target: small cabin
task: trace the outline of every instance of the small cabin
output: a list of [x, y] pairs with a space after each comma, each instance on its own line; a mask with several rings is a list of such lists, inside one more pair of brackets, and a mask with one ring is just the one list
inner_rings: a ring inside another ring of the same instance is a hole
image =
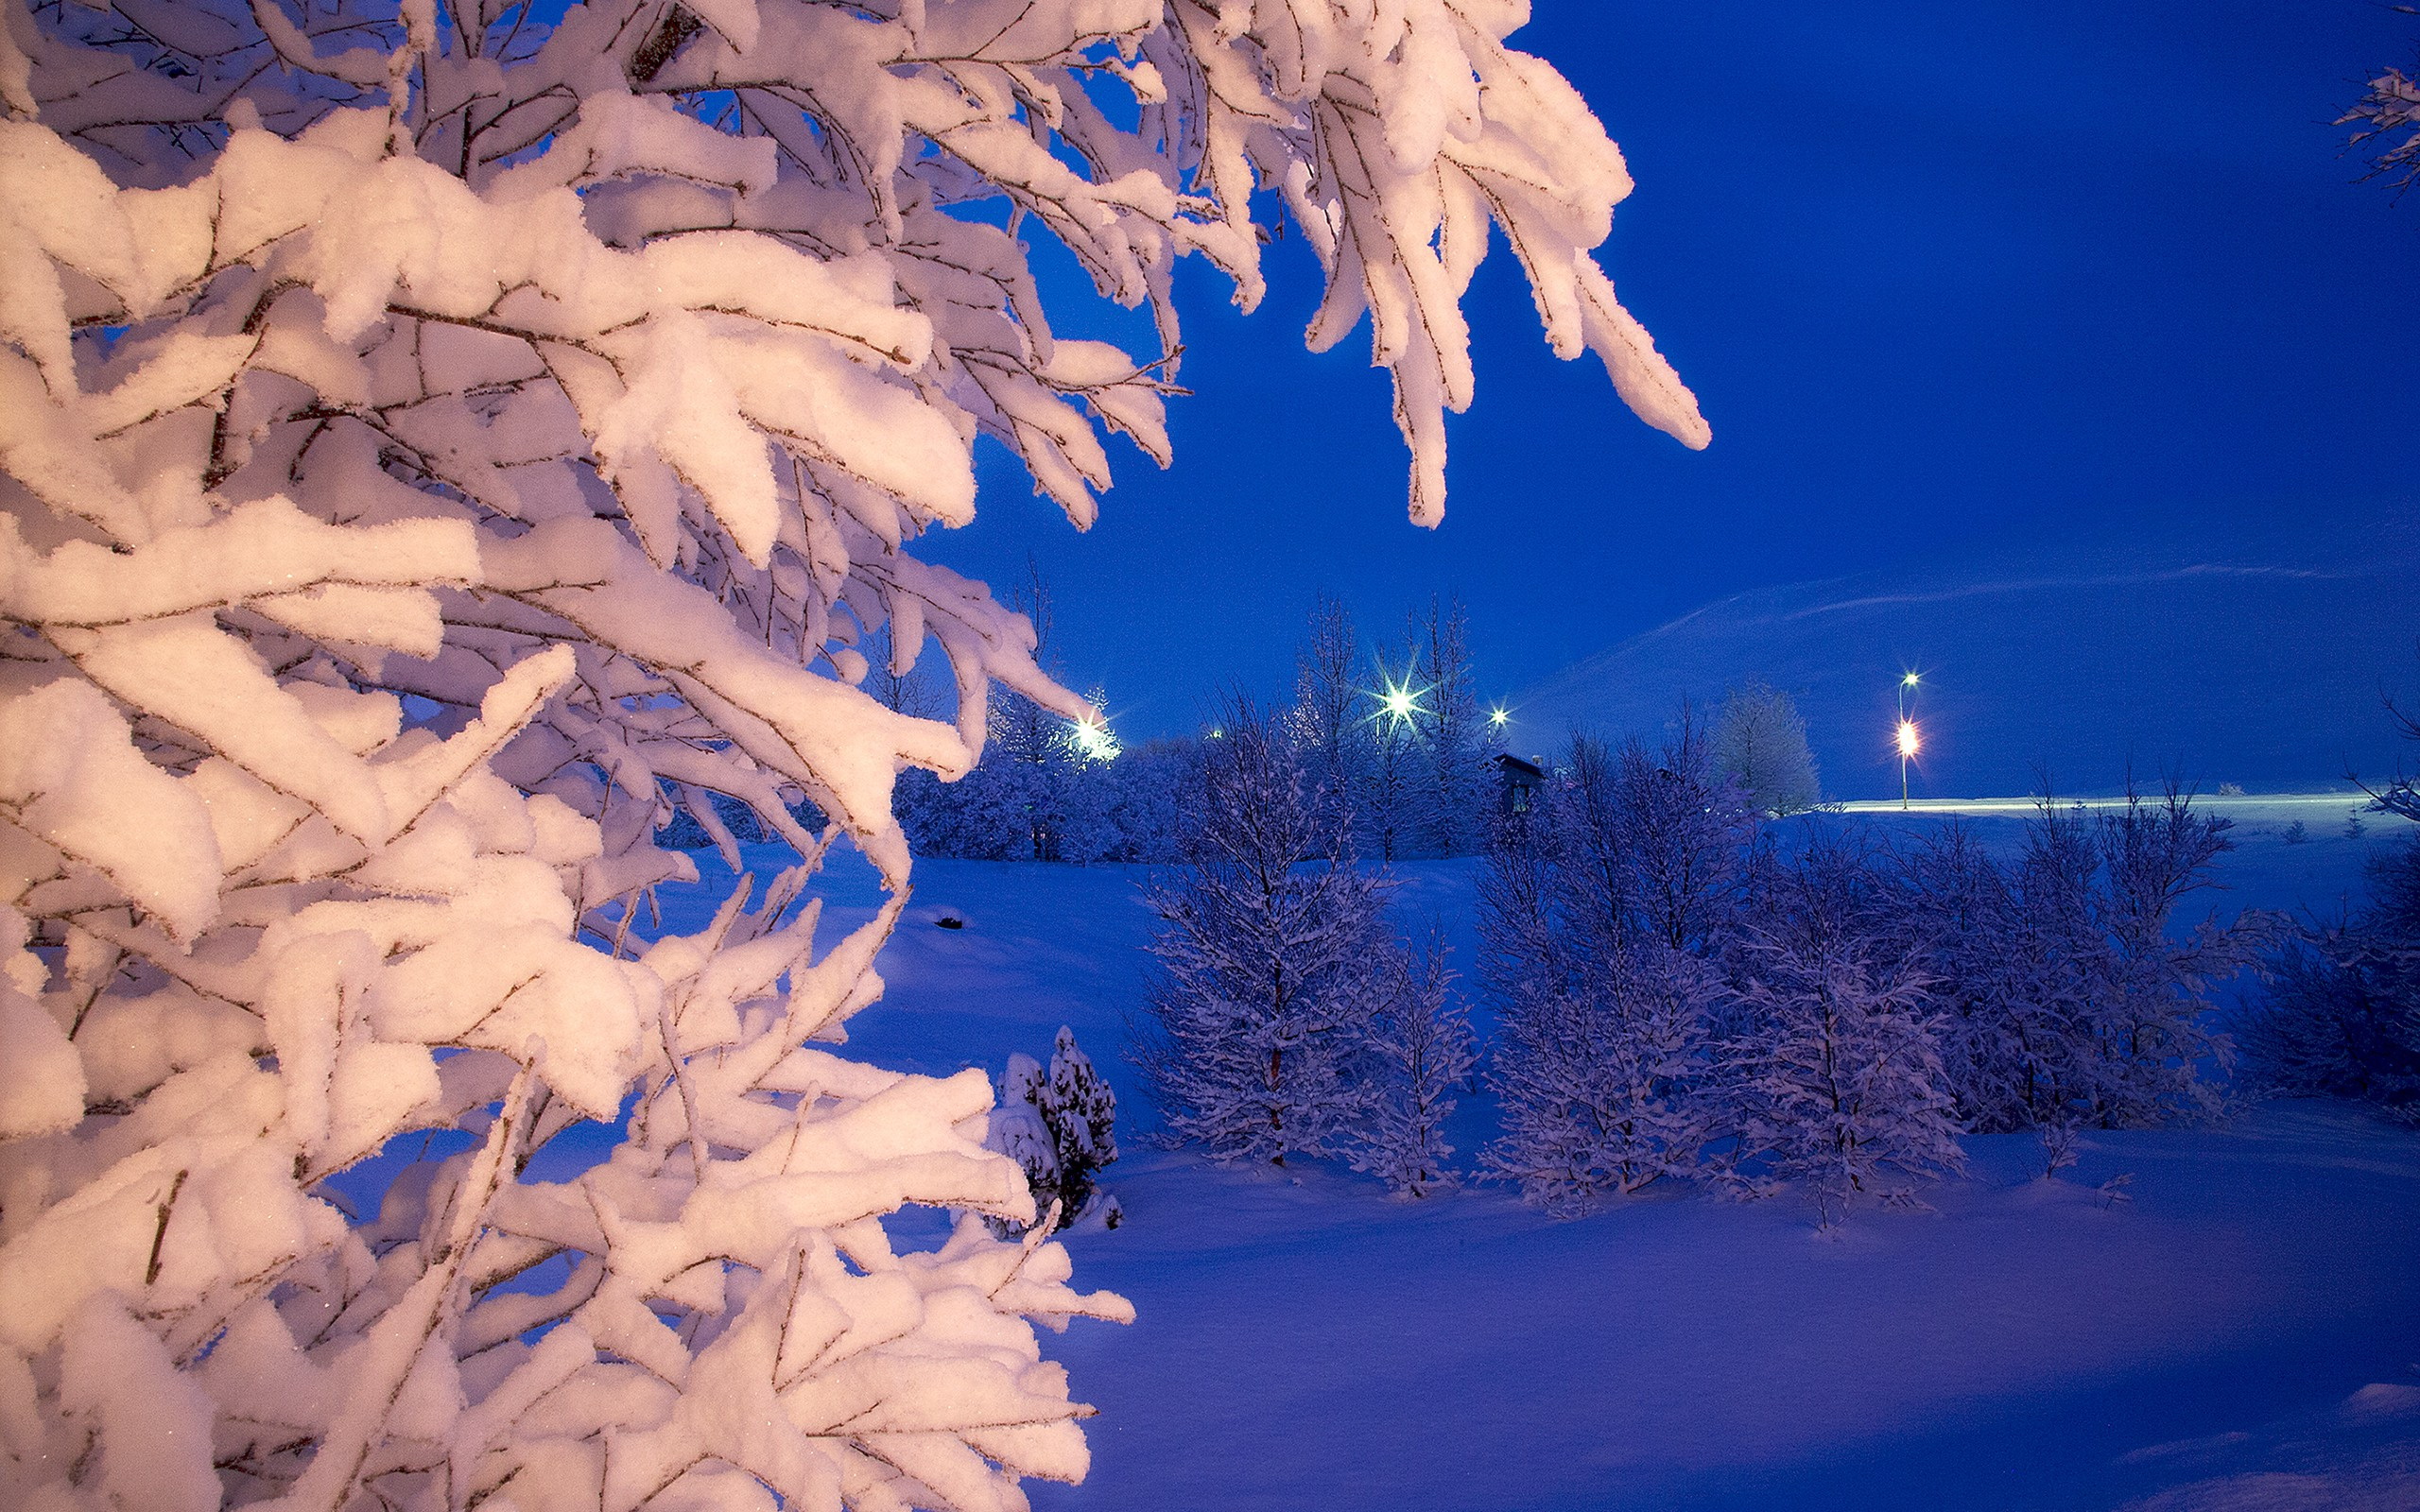
[[1499, 779], [1499, 812], [1506, 816], [1525, 815], [1530, 812], [1545, 781], [1545, 772], [1541, 765], [1507, 752], [1495, 758]]

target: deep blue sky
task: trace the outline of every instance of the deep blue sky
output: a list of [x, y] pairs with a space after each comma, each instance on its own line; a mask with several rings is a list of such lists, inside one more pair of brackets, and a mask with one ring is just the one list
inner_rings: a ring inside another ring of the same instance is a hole
[[1173, 469], [1164, 474], [1122, 442], [1098, 526], [1080, 537], [1005, 464], [990, 467], [977, 525], [932, 544], [941, 558], [1004, 585], [1033, 550], [1057, 591], [1056, 648], [1070, 682], [1103, 685], [1129, 738], [1191, 726], [1205, 694], [1223, 684], [1282, 692], [1305, 608], [1319, 591], [1341, 593], [1366, 629], [1393, 630], [1413, 600], [1456, 592], [1469, 604], [1485, 691], [1509, 692], [1723, 594], [1808, 578], [2069, 550], [2089, 562], [2342, 552], [2357, 522], [2412, 519], [2414, 430], [2400, 356], [2420, 326], [2420, 281], [2409, 276], [2420, 208], [2358, 178], [2333, 120], [2377, 65], [2411, 60], [2420, 22], [2366, 0], [1767, 3], [1763, 0], [1544, 0], [1514, 43], [1551, 60], [1582, 90], [1625, 151], [1638, 185], [1601, 254], [1621, 295], [1699, 395], [1716, 439], [1692, 455], [1627, 414], [1592, 359], [1564, 365], [1545, 352], [1518, 270], [1498, 245], [1475, 289], [1478, 399], [1452, 426], [1449, 518], [1432, 534], [1404, 522], [1404, 454], [1362, 332], [1322, 357], [1300, 348], [1317, 281], [1299, 239], [1276, 244], [1270, 298], [1248, 319], [1204, 266], [1181, 280], [1189, 329]]

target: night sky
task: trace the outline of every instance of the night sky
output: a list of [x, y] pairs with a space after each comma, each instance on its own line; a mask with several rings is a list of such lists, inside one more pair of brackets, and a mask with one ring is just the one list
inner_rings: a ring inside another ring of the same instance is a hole
[[[1553, 360], [1501, 238], [1474, 289], [1478, 399], [1452, 423], [1449, 517], [1434, 533], [1404, 521], [1405, 456], [1363, 330], [1321, 357], [1300, 347], [1318, 281], [1299, 238], [1273, 247], [1270, 296], [1251, 318], [1229, 309], [1224, 284], [1198, 261], [1180, 277], [1189, 337], [1168, 472], [1117, 441], [1118, 480], [1091, 533], [1077, 535], [992, 447], [977, 524], [932, 545], [938, 558], [1004, 586], [1034, 553], [1058, 600], [1053, 651], [1072, 685], [1101, 684], [1129, 739], [1191, 727], [1219, 686], [1282, 693], [1305, 609], [1321, 591], [1342, 595], [1366, 631], [1396, 632], [1406, 607], [1439, 592], [1469, 604], [1483, 692], [1505, 695], [1724, 595], [1841, 575], [1952, 576], [2020, 556], [2081, 563], [2354, 559], [2382, 521], [2411, 532], [2414, 434], [2400, 357], [2420, 322], [2420, 282], [2409, 277], [2420, 205], [2360, 176], [2334, 119], [2379, 65], [2411, 61], [2420, 21], [2364, 0], [2223, 3], [1880, 0], [1842, 5], [1544, 0], [1514, 43], [1552, 60], [1584, 94], [1624, 150], [1638, 185], [1600, 253], [1621, 296], [1698, 395], [1715, 440], [1692, 454], [1628, 415], [1593, 359]], [[1075, 277], [1061, 277], [1054, 319], [1078, 334], [1134, 333], [1128, 318], [1080, 316]], [[2379, 676], [2411, 657], [2382, 645]]]

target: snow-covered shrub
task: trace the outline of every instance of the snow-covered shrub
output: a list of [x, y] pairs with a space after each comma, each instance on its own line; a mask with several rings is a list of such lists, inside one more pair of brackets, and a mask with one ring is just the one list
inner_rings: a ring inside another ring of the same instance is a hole
[[1355, 1169], [1380, 1176], [1394, 1192], [1414, 1198], [1454, 1189], [1461, 1177], [1449, 1162], [1454, 1150], [1444, 1138], [1444, 1126], [1476, 1063], [1475, 1041], [1465, 1009], [1450, 996], [1451, 972], [1442, 934], [1434, 931], [1423, 944], [1409, 948], [1391, 942], [1383, 956], [1390, 980], [1383, 985], [1382, 1005], [1368, 1035], [1367, 1057], [1373, 1099], [1350, 1156]]
[[1515, 1183], [1527, 1199], [1555, 1212], [1582, 1212], [1603, 1197], [1634, 1194], [1662, 1179], [1696, 1175], [1701, 1152], [1719, 1128], [1712, 1037], [1727, 993], [1715, 969], [1698, 957], [1648, 941], [1499, 995], [1505, 1017], [1490, 1060], [1489, 1082], [1500, 1094], [1501, 1133], [1482, 1153], [1482, 1166], [1492, 1177]]
[[[1081, 1476], [1080, 1413], [1029, 1326], [1127, 1310], [1071, 1291], [1063, 1249], [994, 1241], [977, 1218], [1031, 1218], [1020, 1173], [982, 1144], [989, 1086], [880, 1072], [821, 1049], [882, 990], [872, 962], [906, 902], [908, 850], [890, 812], [894, 773], [974, 765], [995, 681], [1073, 719], [1083, 706], [1036, 669], [1029, 623], [914, 551], [922, 531], [972, 517], [976, 436], [1000, 440], [1080, 525], [1110, 477], [1098, 426], [1167, 459], [1161, 402], [1175, 373], [1172, 259], [1200, 251], [1261, 298], [1253, 190], [1273, 187], [1328, 270], [1314, 342], [1339, 341], [1366, 312], [1413, 452], [1412, 515], [1443, 510], [1443, 411], [1471, 398], [1458, 303], [1496, 220], [1512, 232], [1558, 352], [1597, 350], [1635, 408], [1694, 445], [1703, 423], [1588, 255], [1630, 182], [1596, 121], [1550, 68], [1501, 45], [1515, 7], [1164, 7], [1156, 0], [597, 0], [562, 9], [498, 0], [120, 0], [0, 9], [0, 591], [10, 625], [0, 688], [0, 1502], [9, 1505], [602, 1506], [1008, 1507], [1024, 1475]], [[692, 868], [654, 841], [669, 795], [728, 850], [713, 794], [741, 802], [803, 862], [690, 937], [641, 938], [648, 889]], [[1108, 296], [1158, 312], [1162, 352], [1053, 338], [1026, 256], [986, 200], [1063, 241]], [[813, 959], [812, 872], [845, 834], [892, 888], [875, 917]], [[874, 639], [901, 676], [938, 640], [958, 690], [955, 724], [915, 717], [864, 691]], [[573, 1180], [546, 1179], [545, 1145], [583, 1120], [619, 1129], [612, 1158]], [[896, 1253], [882, 1220], [910, 1203], [967, 1215], [939, 1251]], [[331, 1179], [383, 1151], [403, 1169], [366, 1211], [348, 1213]]]
[[[2130, 790], [2124, 806], [2099, 812], [2091, 833], [2100, 870], [2083, 897], [2085, 928], [2077, 937], [2072, 874], [2048, 886], [2043, 912], [2067, 934], [2069, 955], [2087, 973], [2084, 1076], [2072, 1101], [2086, 1120], [2107, 1126], [2148, 1124], [2209, 1110], [2218, 1096], [2209, 1072], [2225, 1067], [2231, 1047], [2212, 1021], [2211, 988], [2243, 971], [2273, 936], [2274, 919], [2249, 909], [2223, 925], [2213, 913], [2183, 932], [2172, 927], [2176, 911], [2193, 892], [2215, 886], [2212, 865], [2232, 847], [2230, 819], [2195, 810], [2189, 794], [2171, 783], [2156, 801]], [[2034, 827], [2038, 841], [2057, 820], [2047, 800]]]
[[985, 1145], [1013, 1160], [1023, 1174], [1037, 1211], [1033, 1223], [996, 1217], [987, 1220], [994, 1233], [1009, 1238], [1025, 1232], [1045, 1217], [1063, 1216], [1049, 1207], [1048, 1197], [1058, 1187], [1061, 1170], [1057, 1143], [1040, 1107], [1046, 1078], [1040, 1065], [1029, 1056], [1015, 1052], [1008, 1058], [987, 1130]]
[[1055, 1039], [1051, 1062], [1039, 1104], [1059, 1157], [1060, 1179], [1057, 1194], [1069, 1222], [1082, 1216], [1098, 1192], [1098, 1174], [1119, 1158], [1115, 1135], [1116, 1097], [1078, 1043], [1071, 1029], [1062, 1025]]
[[1136, 1029], [1136, 1060], [1170, 1136], [1206, 1145], [1217, 1158], [1283, 1162], [1287, 1154], [1328, 1154], [1347, 1144], [1371, 1098], [1359, 1070], [1370, 1028], [1389, 988], [1383, 908], [1388, 883], [1356, 866], [1345, 824], [1309, 782], [1278, 724], [1240, 699], [1227, 709], [1219, 739], [1203, 742], [1196, 807], [1185, 816], [1181, 865], [1158, 877], [1147, 897], [1163, 924], [1150, 948], [1157, 965]]
[[[1098, 1193], [1098, 1173], [1117, 1160], [1115, 1095], [1077, 1042], [1071, 1028], [1060, 1027], [1047, 1071], [1027, 1055], [1011, 1054], [1004, 1074], [991, 1137], [992, 1146], [1015, 1159], [1026, 1174], [1038, 1211], [1057, 1213], [1056, 1228], [1071, 1226], [1087, 1213]], [[1025, 1225], [1002, 1226], [1022, 1232]]]
[[2257, 1090], [2293, 1094], [2345, 1096], [2408, 1111], [2420, 1108], [2420, 840], [2406, 838], [2371, 862], [2369, 905], [2331, 925], [2307, 927], [2287, 939], [2268, 963], [2268, 982], [2233, 1022], [2246, 1082]]
[[[1940, 1050], [1962, 1124], [1975, 1132], [1994, 1133], [2059, 1125], [2082, 1116], [2076, 1100], [2087, 1075], [2089, 1024], [2097, 973], [2081, 968], [2095, 955], [2087, 940], [2080, 940], [2054, 882], [2062, 873], [2036, 845], [2036, 864], [2013, 871], [1986, 853], [1974, 828], [1954, 818], [1928, 832], [1896, 859], [1890, 880], [1897, 897], [1889, 933], [1928, 980], [1927, 994], [1940, 1019]], [[2042, 837], [2056, 849], [2059, 834]]]

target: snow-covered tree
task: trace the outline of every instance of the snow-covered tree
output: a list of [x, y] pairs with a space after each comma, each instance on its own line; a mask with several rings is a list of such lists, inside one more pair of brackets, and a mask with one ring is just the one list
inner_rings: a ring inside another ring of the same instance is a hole
[[1419, 691], [1414, 679], [1415, 648], [1409, 643], [1392, 656], [1380, 646], [1372, 648], [1370, 675], [1373, 695], [1359, 716], [1363, 737], [1353, 810], [1357, 822], [1357, 834], [1376, 860], [1386, 864], [1413, 855], [1421, 845], [1424, 831], [1422, 796], [1428, 772], [1417, 718]]
[[2333, 124], [2355, 127], [2348, 145], [2363, 150], [2371, 165], [2368, 177], [2386, 178], [2399, 194], [2420, 179], [2420, 81], [2391, 65], [2370, 80], [2366, 93]]
[[1362, 669], [1357, 637], [1349, 610], [1340, 600], [1322, 594], [1315, 603], [1297, 653], [1294, 702], [1287, 713], [1288, 731], [1317, 788], [1350, 817], [1358, 804], [1368, 763], [1371, 727], [1366, 720], [1368, 695], [1360, 682]]
[[1809, 810], [1821, 801], [1820, 778], [1807, 742], [1805, 723], [1789, 695], [1753, 679], [1726, 694], [1711, 737], [1714, 771], [1738, 784], [1752, 808], [1779, 817]]
[[1204, 743], [1198, 806], [1188, 816], [1181, 849], [1184, 864], [1155, 882], [1147, 899], [1164, 924], [1150, 948], [1158, 965], [1137, 1029], [1136, 1059], [1171, 1136], [1206, 1145], [1216, 1157], [1283, 1162], [1287, 1154], [1327, 1154], [1340, 1147], [1369, 1103], [1369, 1088], [1356, 1072], [1388, 986], [1382, 910], [1388, 884], [1355, 865], [1346, 827], [1307, 782], [1281, 728], [1245, 700], [1236, 700], [1222, 717], [1220, 738]]
[[[2212, 864], [2232, 847], [2229, 819], [2194, 809], [2190, 794], [2171, 782], [2157, 801], [2130, 789], [2124, 805], [2096, 815], [2092, 838], [2100, 870], [2083, 898], [2087, 924], [2069, 948], [2089, 975], [2084, 1078], [2077, 1092], [2084, 1118], [2107, 1126], [2153, 1123], [2211, 1108], [2216, 1095], [2204, 1066], [2224, 1064], [2230, 1048], [2209, 1022], [2209, 988], [2244, 970], [2270, 939], [2273, 920], [2249, 909], [2223, 925], [2214, 913], [2186, 929], [2175, 928], [2174, 914], [2192, 893], [2215, 886]], [[2074, 929], [2076, 902], [2072, 874], [2053, 893], [2053, 915]], [[2034, 832], [2043, 837], [2057, 820], [2047, 801]]]
[[1738, 1026], [1723, 1045], [1722, 1078], [1741, 1152], [1735, 1169], [1750, 1179], [1802, 1181], [1826, 1227], [1848, 1206], [1864, 1199], [1902, 1200], [1910, 1192], [1897, 1178], [1963, 1169], [1953, 1102], [1920, 969], [1911, 958], [1890, 950], [1878, 926], [1880, 869], [1839, 838], [1817, 836], [1803, 854], [1763, 867], [1754, 915], [1734, 957], [1740, 1003]]
[[2262, 1091], [2346, 1097], [2376, 1103], [2411, 1114], [2420, 1104], [2420, 843], [2406, 839], [2372, 866], [2372, 904], [2355, 915], [2297, 932], [2268, 962], [2263, 991], [2240, 1011], [2233, 1025], [2247, 1082]]
[[2085, 1077], [2094, 973], [2079, 968], [2091, 953], [2078, 951], [2077, 924], [2064, 899], [2056, 866], [2021, 868], [2015, 875], [1987, 853], [1973, 828], [1956, 819], [1927, 833], [1896, 862], [1893, 918], [1884, 930], [1928, 980], [1927, 994], [1940, 1020], [1940, 1050], [1962, 1124], [1976, 1133], [1998, 1133], [2068, 1122], [2079, 1116], [2074, 1101]]
[[[2249, 1082], [2266, 1091], [2354, 1097], [2397, 1108], [2410, 1117], [2420, 1106], [2420, 837], [2408, 834], [2390, 843], [2367, 865], [2370, 897], [2365, 905], [2328, 921], [2313, 921], [2287, 936], [2267, 966], [2265, 988], [2246, 1005], [2234, 1025]], [[2420, 781], [2399, 765], [2394, 777], [2373, 792], [2372, 808], [2420, 822]], [[2387, 713], [2404, 739], [2420, 744], [2420, 722], [2390, 701]]]
[[1695, 1169], [1720, 1111], [1710, 1080], [1715, 1038], [1727, 992], [1717, 964], [1729, 940], [1750, 828], [1732, 787], [1712, 781], [1695, 725], [1688, 723], [1658, 757], [1634, 741], [1618, 750], [1592, 738], [1579, 737], [1530, 814], [1501, 829], [1479, 886], [1483, 974], [1503, 1025], [1489, 1074], [1501, 1097], [1502, 1134], [1482, 1155], [1484, 1167], [1551, 1211], [1575, 1211]]
[[[1709, 962], [1652, 942], [1641, 942], [1601, 958], [1576, 958], [1560, 940], [1540, 952], [1560, 971], [1505, 977], [1497, 991], [1504, 1017], [1488, 1073], [1500, 1096], [1501, 1133], [1481, 1154], [1488, 1174], [1517, 1186], [1526, 1199], [1555, 1212], [1583, 1212], [1606, 1197], [1633, 1194], [1663, 1179], [1695, 1175], [1703, 1147], [1720, 1130], [1713, 1052], [1715, 1032], [1725, 1002], [1724, 983]], [[1501, 941], [1506, 927], [1500, 911], [1488, 922], [1492, 939]]]
[[1038, 1062], [1021, 1052], [1010, 1056], [999, 1084], [985, 1140], [986, 1147], [1010, 1158], [1021, 1170], [1037, 1211], [1032, 1223], [994, 1216], [986, 1220], [993, 1232], [1004, 1238], [1022, 1235], [1046, 1217], [1062, 1217], [1047, 1206], [1059, 1185], [1061, 1171], [1057, 1143], [1040, 1108], [1046, 1076]]
[[[890, 809], [901, 767], [960, 775], [981, 753], [995, 682], [1071, 719], [1083, 706], [1039, 672], [1027, 620], [915, 552], [921, 532], [972, 517], [975, 437], [993, 436], [1080, 526], [1110, 477], [1101, 427], [1167, 460], [1162, 408], [1180, 350], [1170, 265], [1198, 252], [1262, 298], [1254, 191], [1272, 189], [1327, 273], [1312, 341], [1330, 346], [1367, 313], [1413, 455], [1413, 518], [1443, 510], [1443, 415], [1472, 396], [1461, 297], [1498, 222], [1524, 262], [1556, 351], [1596, 350], [1634, 408], [1693, 445], [1704, 426], [1589, 255], [1630, 181], [1597, 122], [1551, 69], [1501, 44], [1520, 11], [1490, 3], [1208, 7], [1147, 0], [123, 0], [0, 7], [0, 592], [11, 627], [0, 688], [0, 1503], [213, 1505], [1009, 1507], [1024, 1476], [1081, 1476], [1080, 1413], [1029, 1326], [1128, 1310], [1069, 1290], [1063, 1249], [993, 1239], [977, 1219], [1033, 1217], [1021, 1173], [983, 1143], [989, 1085], [879, 1072], [822, 1049], [882, 990], [873, 960], [906, 902], [909, 853]], [[735, 799], [803, 861], [692, 937], [641, 938], [648, 889], [691, 868], [653, 841], [671, 798], [702, 825]], [[1067, 246], [1107, 297], [1155, 308], [1160, 352], [1055, 337], [1004, 208]], [[815, 958], [811, 874], [844, 835], [891, 887], [876, 916]], [[937, 640], [959, 693], [954, 724], [914, 717], [863, 688], [876, 633], [903, 676]], [[532, 1158], [583, 1119], [621, 1129], [612, 1159], [567, 1182]], [[425, 1130], [373, 1210], [349, 1214], [329, 1179]], [[967, 1215], [940, 1250], [897, 1252], [882, 1222], [910, 1203]]]
[[1478, 849], [1486, 822], [1487, 773], [1483, 768], [1484, 718], [1479, 708], [1468, 644], [1467, 613], [1459, 600], [1433, 597], [1426, 610], [1412, 612], [1407, 635], [1416, 693], [1411, 726], [1426, 760], [1416, 784], [1417, 841], [1426, 853], [1443, 856], [1468, 855]]
[[1383, 1004], [1367, 1041], [1374, 1097], [1350, 1158], [1355, 1168], [1379, 1176], [1397, 1194], [1416, 1198], [1453, 1189], [1461, 1176], [1449, 1162], [1454, 1151], [1444, 1128], [1475, 1063], [1475, 1042], [1466, 1011], [1449, 993], [1453, 977], [1441, 931], [1432, 931], [1425, 942], [1409, 948], [1391, 941], [1384, 954]]

